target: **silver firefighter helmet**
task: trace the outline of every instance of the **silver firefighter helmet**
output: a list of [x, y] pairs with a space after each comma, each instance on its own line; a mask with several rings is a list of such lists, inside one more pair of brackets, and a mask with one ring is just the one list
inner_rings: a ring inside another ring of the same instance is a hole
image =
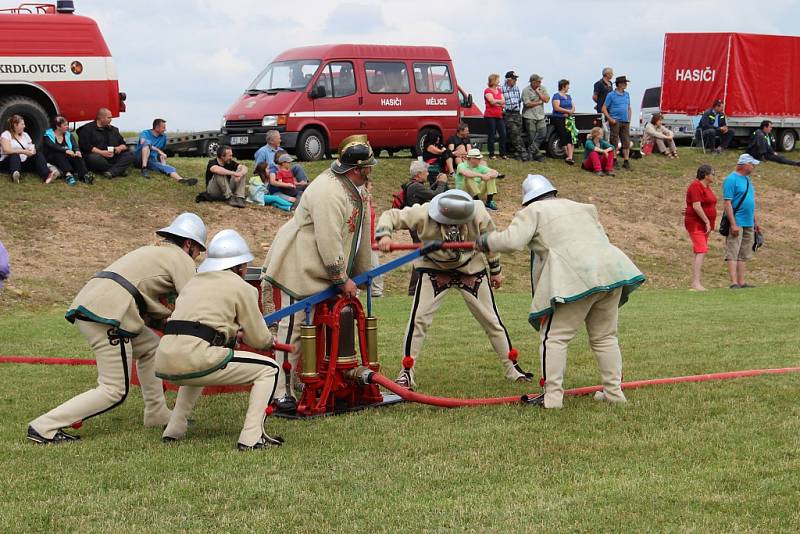
[[193, 213], [185, 212], [176, 217], [172, 223], [168, 226], [156, 231], [157, 235], [164, 237], [170, 235], [190, 239], [198, 243], [204, 252], [206, 249], [205, 244], [207, 236], [205, 224], [199, 216]]
[[235, 230], [230, 229], [226, 229], [217, 233], [210, 241], [206, 259], [202, 262], [198, 268], [198, 272], [222, 271], [229, 268], [252, 261], [254, 257], [251, 252], [247, 243]]
[[529, 174], [523, 182], [522, 187], [523, 192], [522, 203], [523, 205], [538, 198], [543, 195], [552, 192], [557, 192], [557, 190], [549, 180], [545, 176]]
[[467, 192], [460, 190], [449, 190], [435, 196], [430, 203], [428, 209], [429, 216], [438, 223], [449, 225], [460, 225], [468, 223], [474, 218], [475, 212], [475, 202]]

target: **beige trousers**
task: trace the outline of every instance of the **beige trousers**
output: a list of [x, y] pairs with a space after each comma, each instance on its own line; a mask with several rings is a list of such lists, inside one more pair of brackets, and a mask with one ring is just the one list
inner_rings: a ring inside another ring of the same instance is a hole
[[618, 310], [622, 289], [618, 288], [610, 292], [599, 292], [570, 303], [555, 305], [554, 311], [541, 326], [540, 331], [541, 342], [540, 351], [542, 375], [544, 380], [544, 407], [549, 408], [561, 408], [563, 404], [563, 379], [566, 366], [568, 343], [574, 338], [582, 324], [586, 325], [590, 346], [595, 356], [601, 377], [604, 399], [611, 402], [625, 402], [625, 397], [620, 387], [622, 379], [622, 358], [617, 338]]
[[657, 149], [659, 153], [664, 154], [673, 153], [677, 153], [677, 149], [675, 143], [673, 139], [665, 139], [655, 138], [654, 141]]
[[492, 346], [504, 368], [506, 378], [513, 381], [524, 375], [507, 356], [511, 347], [510, 338], [497, 310], [490, 284], [489, 276], [485, 271], [472, 276], [450, 277], [445, 273], [420, 273], [417, 283], [411, 312], [404, 338], [403, 355], [417, 359], [421, 354], [424, 341], [435, 314], [441, 305], [447, 292], [451, 289], [458, 290], [469, 310], [486, 333]]
[[98, 323], [78, 320], [76, 325], [91, 347], [95, 355], [98, 375], [97, 387], [76, 396], [36, 419], [29, 424], [45, 438], [52, 438], [57, 430], [85, 420], [115, 408], [123, 402], [127, 396], [130, 388], [130, 378], [132, 359], [137, 360], [137, 369], [144, 402], [144, 426], [165, 426], [169, 420], [170, 414], [165, 402], [162, 381], [155, 376], [155, 354], [160, 338], [148, 328], [125, 344], [126, 357], [121, 356], [120, 345], [110, 345], [108, 333], [111, 326]]
[[259, 354], [236, 350], [233, 357], [225, 367], [205, 376], [192, 379], [173, 381], [180, 386], [172, 415], [162, 437], [180, 439], [185, 436], [188, 426], [188, 419], [205, 386], [253, 384], [250, 393], [248, 406], [238, 442], [244, 445], [252, 446], [259, 442], [264, 431], [263, 426], [265, 411], [272, 399], [281, 373], [280, 368], [273, 359]]
[[245, 199], [247, 183], [246, 177], [242, 177], [238, 181], [234, 181], [231, 176], [213, 175], [207, 186], [207, 193], [211, 196], [217, 198], [223, 198], [227, 200], [233, 196]]
[[[297, 366], [300, 356], [300, 326], [305, 323], [305, 312], [302, 311], [279, 320], [276, 338], [278, 342], [292, 345], [295, 350], [288, 354], [276, 350], [276, 358], [280, 364], [287, 357], [291, 366], [291, 372], [282, 376], [278, 383], [274, 398], [279, 399], [287, 395], [294, 395], [299, 379], [297, 375]], [[282, 309], [295, 303], [296, 299], [281, 290], [280, 295], [280, 306], [276, 305], [276, 309]], [[312, 307], [309, 321], [313, 321], [314, 314]]]

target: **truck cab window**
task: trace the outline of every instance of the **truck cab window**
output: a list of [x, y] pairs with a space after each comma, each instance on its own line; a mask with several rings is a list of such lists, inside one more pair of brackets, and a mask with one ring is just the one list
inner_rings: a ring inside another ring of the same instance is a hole
[[356, 85], [353, 64], [350, 62], [332, 62], [325, 66], [315, 86], [323, 86], [325, 89], [325, 98], [333, 98], [349, 96], [356, 93]]
[[418, 93], [436, 93], [449, 94], [453, 92], [453, 87], [448, 66], [444, 64], [415, 63], [413, 66], [414, 72], [415, 86]]

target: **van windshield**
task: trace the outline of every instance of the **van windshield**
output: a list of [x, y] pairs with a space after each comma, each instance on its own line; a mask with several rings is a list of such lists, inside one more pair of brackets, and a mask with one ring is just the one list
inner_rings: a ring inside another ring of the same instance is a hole
[[247, 89], [247, 93], [253, 93], [279, 91], [301, 91], [305, 89], [321, 64], [321, 60], [295, 60], [289, 61], [273, 62], [265, 68]]

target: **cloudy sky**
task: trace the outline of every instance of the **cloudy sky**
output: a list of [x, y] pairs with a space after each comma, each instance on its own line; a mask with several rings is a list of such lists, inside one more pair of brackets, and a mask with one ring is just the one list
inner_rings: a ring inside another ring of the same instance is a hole
[[114, 122], [124, 131], [146, 128], [155, 116], [165, 117], [171, 130], [218, 129], [222, 114], [268, 62], [285, 49], [297, 46], [331, 43], [420, 44], [445, 46], [450, 51], [459, 83], [468, 92], [481, 95], [488, 73], [514, 70], [526, 79], [533, 72], [543, 75], [545, 86], [553, 93], [558, 78], [567, 77], [579, 111], [590, 111], [592, 86], [606, 64], [633, 80], [630, 89], [634, 102], [640, 102], [644, 88], [659, 85], [664, 32], [731, 31], [792, 35], [800, 26], [800, 1], [709, 0], [617, 1], [572, 0], [567, 2], [449, 0], [404, 1], [390, 0], [262, 0], [184, 0], [129, 2], [98, 0], [75, 0], [77, 13], [93, 17], [101, 27], [117, 65], [121, 89], [128, 94], [128, 111]]

